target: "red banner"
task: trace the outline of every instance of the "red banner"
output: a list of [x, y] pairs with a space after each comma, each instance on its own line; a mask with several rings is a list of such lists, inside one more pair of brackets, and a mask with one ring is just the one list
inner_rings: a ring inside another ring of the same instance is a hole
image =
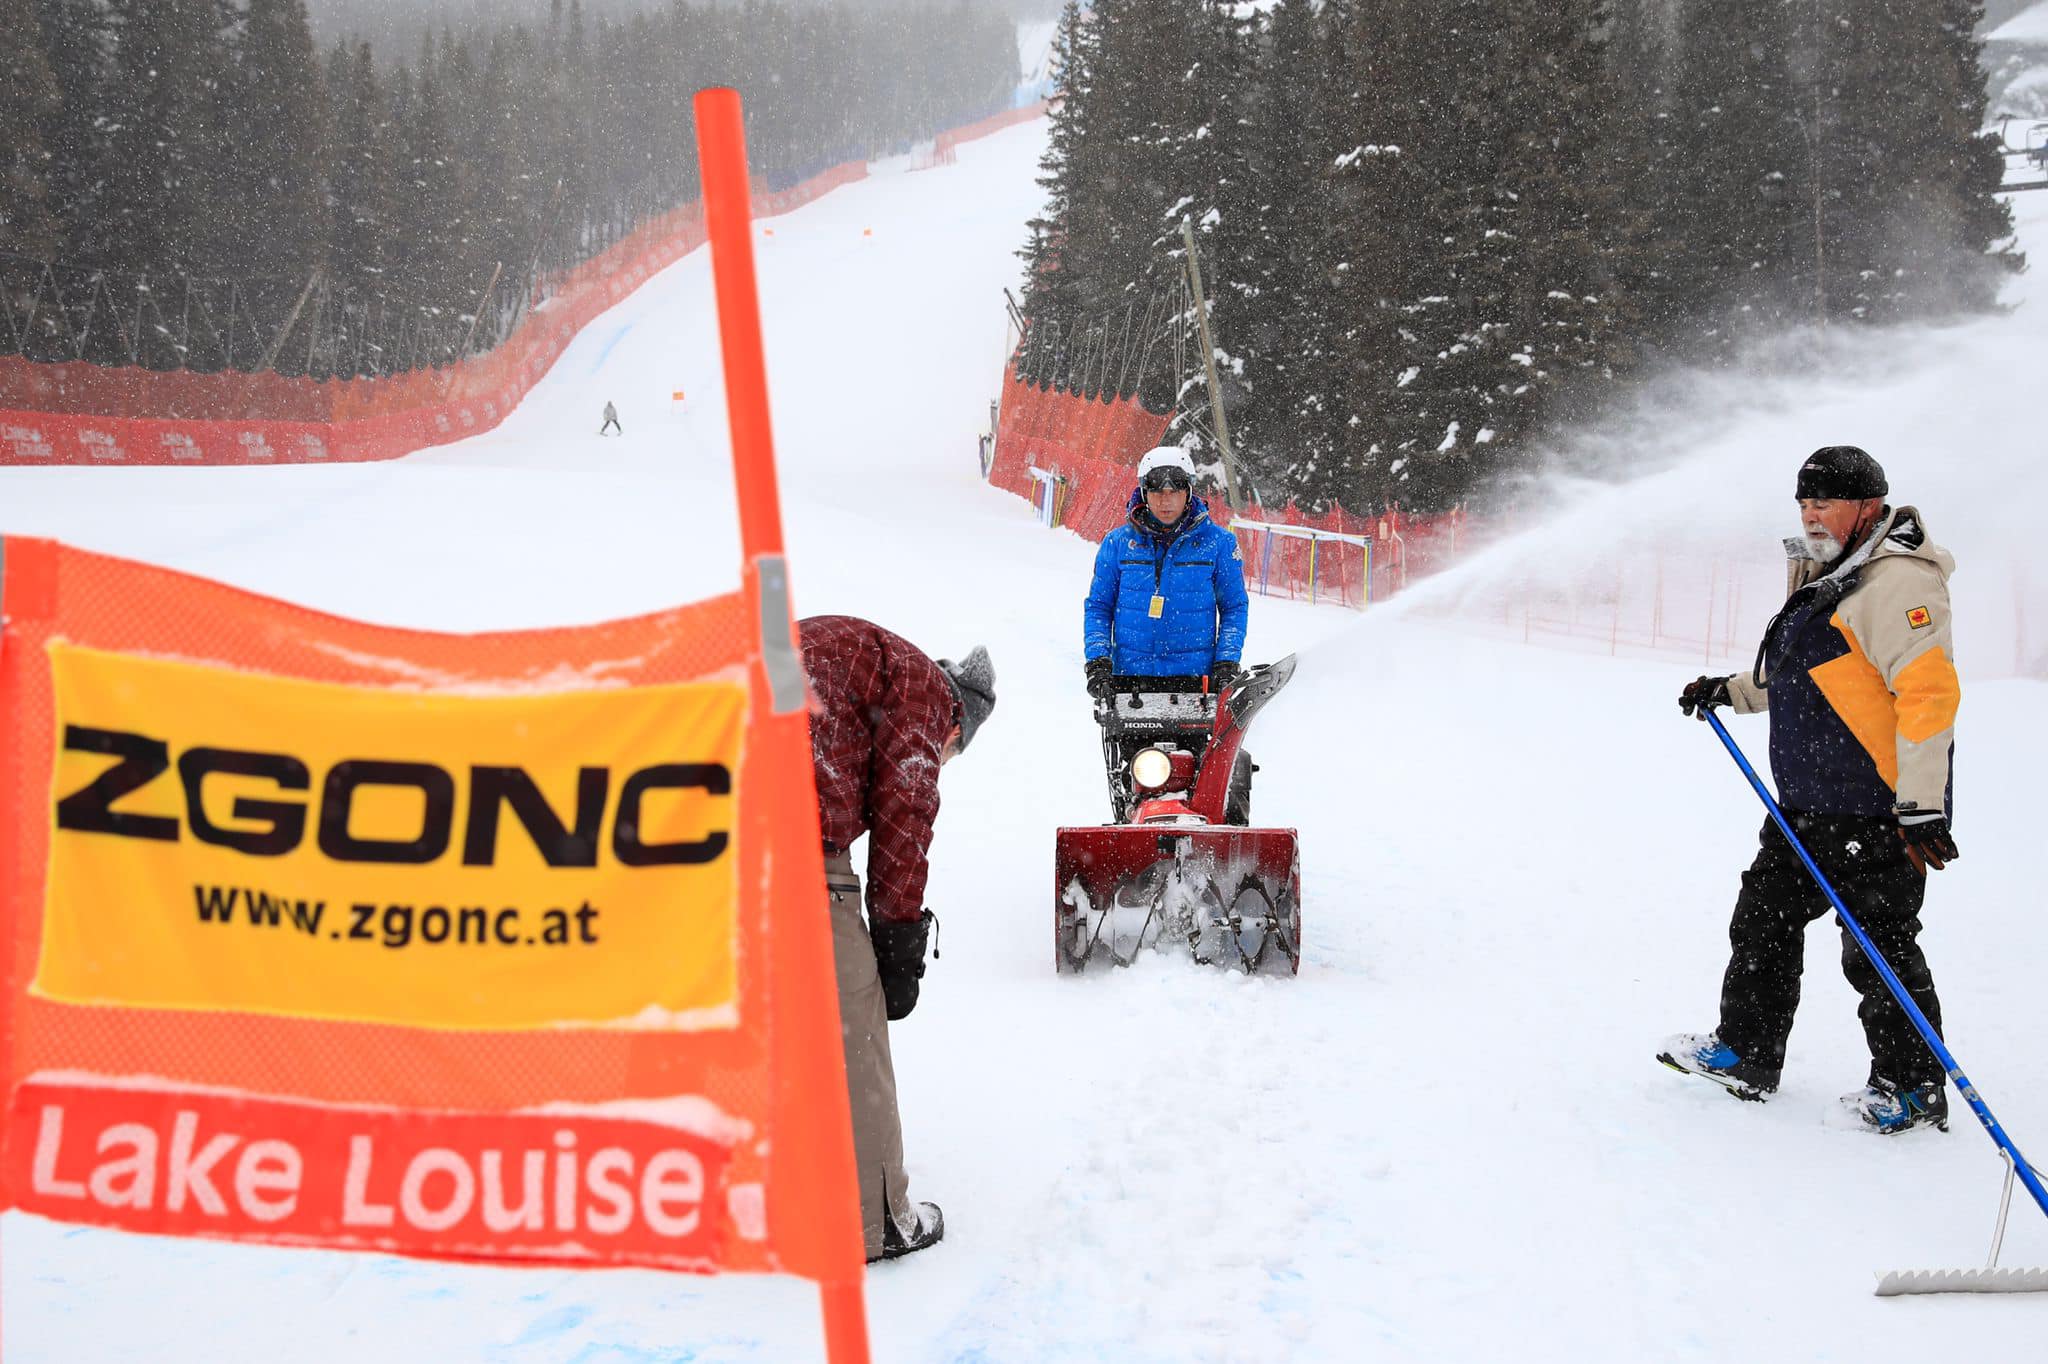
[[7, 1119], [22, 1139], [8, 1143], [6, 1181], [20, 1208], [59, 1220], [141, 1232], [430, 1255], [608, 1264], [627, 1262], [695, 1270], [717, 1268], [728, 1236], [765, 1237], [760, 1186], [730, 1184], [731, 1149], [745, 1128], [707, 1108], [675, 1103], [665, 1122], [606, 1115], [605, 1109], [565, 1106], [561, 1112], [465, 1113], [315, 1104], [153, 1084], [90, 1082], [32, 1079], [15, 1090]]

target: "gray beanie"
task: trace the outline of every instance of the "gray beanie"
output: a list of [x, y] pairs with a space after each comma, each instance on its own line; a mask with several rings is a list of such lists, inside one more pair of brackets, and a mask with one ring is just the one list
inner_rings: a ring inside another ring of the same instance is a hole
[[938, 660], [938, 666], [951, 682], [960, 711], [960, 751], [965, 751], [978, 729], [993, 710], [995, 703], [995, 676], [991, 660], [985, 647], [977, 645], [962, 661], [956, 662], [945, 659]]

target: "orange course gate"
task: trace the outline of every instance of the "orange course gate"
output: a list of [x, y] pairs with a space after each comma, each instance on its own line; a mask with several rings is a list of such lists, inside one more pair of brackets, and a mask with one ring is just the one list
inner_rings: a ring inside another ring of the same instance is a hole
[[832, 1360], [866, 1361], [861, 1236], [808, 733], [775, 486], [737, 95], [707, 90], [696, 101], [738, 473], [745, 563], [738, 593], [600, 626], [460, 636], [382, 628], [317, 613], [198, 578], [28, 538], [0, 541], [0, 1207], [124, 1230], [506, 1262], [788, 1272], [820, 1281]]

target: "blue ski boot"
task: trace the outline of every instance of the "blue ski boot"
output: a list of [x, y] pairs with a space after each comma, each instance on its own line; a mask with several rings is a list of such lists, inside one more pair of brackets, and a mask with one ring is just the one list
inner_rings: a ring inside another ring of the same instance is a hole
[[1930, 1082], [1903, 1090], [1888, 1080], [1874, 1077], [1861, 1091], [1842, 1096], [1841, 1103], [1868, 1128], [1882, 1135], [1893, 1135], [1921, 1126], [1931, 1126], [1943, 1132], [1948, 1129], [1948, 1108], [1944, 1083]]
[[1740, 1100], [1761, 1101], [1779, 1088], [1780, 1072], [1746, 1061], [1712, 1034], [1679, 1034], [1668, 1039], [1656, 1059], [1674, 1070], [1708, 1079], [1722, 1086]]

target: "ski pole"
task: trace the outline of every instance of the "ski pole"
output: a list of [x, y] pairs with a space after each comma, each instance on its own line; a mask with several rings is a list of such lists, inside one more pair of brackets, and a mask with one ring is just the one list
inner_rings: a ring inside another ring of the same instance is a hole
[[1976, 1089], [1888, 963], [1797, 836], [1784, 813], [1711, 707], [1703, 707], [1699, 713], [1712, 727], [1788, 841], [1918, 1031], [1998, 1147], [2011, 1159], [2015, 1171], [2044, 1213], [2048, 1215], [2048, 1194], [2036, 1173], [2004, 1131]]

